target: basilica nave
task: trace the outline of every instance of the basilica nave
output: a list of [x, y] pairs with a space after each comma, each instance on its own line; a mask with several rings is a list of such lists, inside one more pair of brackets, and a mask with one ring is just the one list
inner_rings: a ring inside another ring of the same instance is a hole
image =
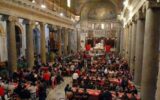
[[159, 71], [160, 33], [160, 0], [0, 0], [0, 79], [0, 99], [5, 100], [160, 100], [160, 75]]

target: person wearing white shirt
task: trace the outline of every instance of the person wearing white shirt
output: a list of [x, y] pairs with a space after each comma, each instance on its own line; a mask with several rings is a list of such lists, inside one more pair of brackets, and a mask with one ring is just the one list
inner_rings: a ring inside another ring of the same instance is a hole
[[72, 76], [73, 80], [77, 80], [79, 76], [78, 73], [75, 72], [75, 74], [74, 72]]
[[35, 84], [33, 83], [30, 84], [32, 85], [28, 87], [29, 92], [30, 90], [31, 96], [31, 100], [36, 100], [36, 92], [37, 88]]
[[73, 63], [70, 67], [71, 71], [73, 72], [75, 68], [74, 64]]
[[105, 67], [104, 74], [106, 75], [108, 73], [108, 69], [106, 68]]

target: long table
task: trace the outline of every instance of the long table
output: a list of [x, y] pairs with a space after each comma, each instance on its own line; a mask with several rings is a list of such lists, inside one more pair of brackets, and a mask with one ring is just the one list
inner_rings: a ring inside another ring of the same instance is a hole
[[[90, 95], [89, 100], [98, 100], [99, 96], [101, 92], [101, 90], [99, 90], [87, 89], [87, 93]], [[73, 87], [72, 90], [74, 93], [75, 93], [78, 88], [78, 91], [81, 95], [84, 91], [84, 89], [82, 88]], [[115, 91], [110, 91], [112, 95], [112, 97], [115, 97]], [[120, 92], [118, 92], [118, 93], [121, 98], [124, 93]], [[140, 96], [138, 95], [136, 95], [137, 100], [140, 100]], [[128, 93], [127, 95], [130, 99], [131, 96], [132, 95]]]

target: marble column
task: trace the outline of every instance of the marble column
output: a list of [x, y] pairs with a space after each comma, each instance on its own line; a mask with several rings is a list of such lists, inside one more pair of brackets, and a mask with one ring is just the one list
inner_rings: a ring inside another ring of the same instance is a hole
[[34, 65], [34, 52], [33, 39], [33, 32], [34, 24], [36, 24], [32, 21], [27, 21], [26, 26], [26, 44], [27, 52], [26, 50], [27, 55], [27, 59], [28, 69], [31, 70], [32, 70], [32, 69]]
[[81, 39], [80, 36], [80, 32], [77, 28], [77, 51], [80, 51], [81, 49], [81, 41], [80, 43]]
[[7, 22], [7, 35], [8, 49], [8, 66], [9, 68], [8, 69], [13, 72], [16, 72], [17, 70], [17, 56], [16, 45], [16, 41], [15, 28], [15, 24], [17, 20], [17, 18], [12, 16], [9, 16]]
[[124, 30], [123, 28], [121, 32], [120, 43], [120, 55], [123, 56], [123, 45], [124, 37], [123, 39], [124, 34]]
[[121, 29], [120, 27], [117, 31], [117, 35], [116, 33], [117, 37], [117, 38], [116, 41], [117, 39], [116, 44], [116, 51], [119, 55], [120, 51], [120, 41], [121, 33]]
[[128, 30], [128, 26], [126, 26], [125, 29], [123, 37], [124, 37], [123, 40], [124, 38], [123, 43], [124, 54], [124, 58], [127, 59], [127, 51], [128, 53], [127, 48], [127, 38]]
[[129, 52], [128, 54], [129, 50], [129, 44], [128, 46], [129, 40], [129, 25], [127, 25], [126, 28], [125, 39], [126, 37], [125, 42], [125, 52], [126, 56], [125, 57], [127, 61], [129, 60], [128, 57]]
[[68, 44], [68, 29], [66, 28], [64, 28], [64, 56], [68, 55], [67, 54], [68, 49], [67, 51]]
[[145, 22], [144, 18], [140, 17], [143, 15], [139, 15], [138, 18], [137, 23], [137, 27], [136, 40], [136, 44], [135, 59], [136, 57], [135, 64], [134, 81], [137, 86], [140, 86], [141, 82], [142, 68], [143, 53], [143, 48], [144, 40], [144, 36]]
[[46, 46], [45, 33], [45, 24], [42, 22], [40, 22], [40, 32], [41, 36], [40, 34], [40, 39], [41, 47], [40, 45], [41, 50], [40, 48], [41, 51], [40, 53], [41, 55], [41, 62], [42, 64], [46, 64]]
[[130, 63], [131, 53], [131, 39], [132, 27], [132, 23], [129, 24], [129, 28], [128, 41], [128, 65]]
[[[155, 96], [157, 80], [158, 70], [158, 62], [159, 64], [158, 58], [159, 54], [158, 50], [159, 46], [159, 11], [156, 10], [158, 9], [152, 8], [147, 8], [146, 13], [145, 29], [144, 42], [143, 59], [142, 75], [141, 86], [141, 100], [155, 100]], [[156, 98], [160, 97], [158, 96], [156, 96]]]
[[126, 27], [125, 27], [123, 32], [122, 35], [122, 56], [125, 57], [125, 44], [124, 46], [125, 41], [125, 37]]
[[136, 40], [136, 29], [137, 27], [136, 26], [137, 24], [135, 20], [132, 22], [132, 28], [131, 41], [131, 51], [130, 64], [130, 71], [133, 75], [134, 73], [135, 59], [135, 50], [136, 42], [135, 44]]
[[71, 52], [71, 29], [68, 29], [68, 54], [72, 53]]
[[62, 54], [62, 35], [61, 37], [62, 32], [62, 28], [60, 27], [57, 28], [58, 32], [58, 56], [60, 56], [61, 58]]

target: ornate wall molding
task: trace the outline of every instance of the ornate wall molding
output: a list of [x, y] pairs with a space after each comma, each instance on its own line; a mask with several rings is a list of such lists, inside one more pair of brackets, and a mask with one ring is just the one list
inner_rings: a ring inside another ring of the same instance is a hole
[[38, 6], [35, 5], [31, 3], [26, 1], [27, 0], [0, 0], [0, 14], [5, 15], [9, 15], [14, 16], [25, 19], [34, 20], [40, 22], [42, 22], [55, 25], [64, 27], [74, 29], [73, 24], [74, 24], [72, 20], [71, 22], [71, 19], [64, 17], [62, 17], [54, 12], [50, 10], [46, 9], [42, 9]]

